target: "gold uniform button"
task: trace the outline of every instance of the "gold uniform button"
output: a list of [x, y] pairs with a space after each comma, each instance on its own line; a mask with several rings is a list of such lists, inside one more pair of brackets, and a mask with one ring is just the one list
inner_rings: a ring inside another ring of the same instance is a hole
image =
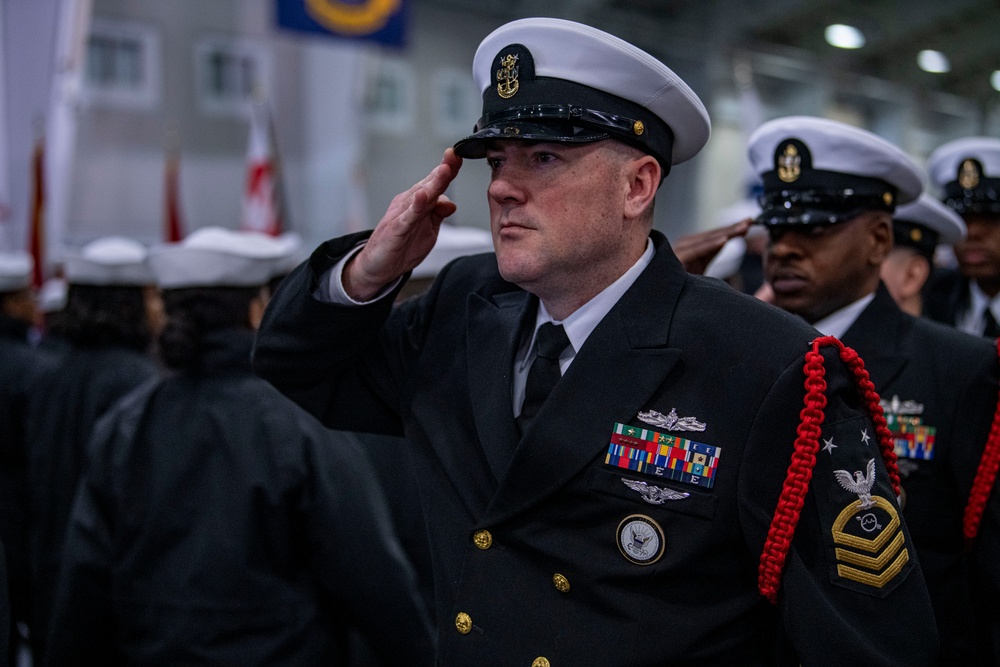
[[543, 657], [537, 657], [532, 663], [532, 667], [551, 667], [550, 662], [547, 658]]
[[493, 539], [491, 533], [487, 530], [477, 530], [473, 536], [474, 545], [481, 550], [486, 550], [491, 547]]
[[456, 616], [455, 623], [456, 627], [459, 632], [464, 635], [472, 631], [472, 619], [467, 613], [461, 612]]
[[555, 588], [560, 592], [565, 593], [570, 590], [570, 583], [566, 577], [563, 574], [555, 573], [552, 578]]

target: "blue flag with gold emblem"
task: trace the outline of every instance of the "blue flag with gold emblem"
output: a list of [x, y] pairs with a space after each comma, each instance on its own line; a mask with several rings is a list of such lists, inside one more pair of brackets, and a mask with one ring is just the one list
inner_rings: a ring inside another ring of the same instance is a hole
[[402, 46], [405, 42], [407, 22], [407, 0], [276, 0], [277, 25], [282, 28], [297, 31], [349, 39], [373, 41], [390, 46]]

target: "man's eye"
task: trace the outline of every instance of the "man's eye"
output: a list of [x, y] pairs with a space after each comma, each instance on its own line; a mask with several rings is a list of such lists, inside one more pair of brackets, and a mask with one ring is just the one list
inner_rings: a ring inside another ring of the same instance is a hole
[[536, 157], [537, 160], [542, 163], [549, 163], [554, 161], [558, 158], [554, 154], [548, 153], [539, 153]]
[[501, 164], [501, 159], [496, 157], [487, 157], [486, 160], [487, 163], [492, 170], [498, 169]]

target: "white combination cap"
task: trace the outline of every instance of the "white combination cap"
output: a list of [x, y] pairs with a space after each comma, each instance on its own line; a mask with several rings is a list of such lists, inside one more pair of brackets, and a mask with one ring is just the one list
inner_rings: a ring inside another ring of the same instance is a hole
[[957, 213], [936, 199], [925, 193], [915, 201], [898, 208], [893, 219], [894, 241], [897, 246], [905, 246], [914, 248], [929, 258], [933, 256], [938, 243], [951, 245], [963, 238], [966, 234], [966, 225]]
[[22, 251], [1, 251], [0, 256], [0, 292], [12, 292], [24, 289], [30, 285], [34, 266], [33, 258], [29, 253]]
[[415, 278], [428, 278], [436, 276], [445, 265], [458, 257], [483, 253], [489, 253], [494, 251], [491, 232], [483, 229], [465, 226], [458, 226], [446, 223], [442, 223], [439, 228], [436, 244], [428, 255], [413, 271], [411, 275]]
[[942, 191], [945, 204], [959, 213], [977, 213], [1000, 214], [1000, 138], [986, 137], [967, 137], [944, 144], [936, 149], [928, 159], [928, 169], [932, 183]]
[[509, 139], [549, 142], [586, 143], [611, 138], [630, 144], [657, 158], [666, 174], [671, 165], [689, 160], [704, 147], [710, 135], [710, 120], [704, 105], [682, 79], [652, 55], [612, 35], [580, 23], [552, 18], [526, 18], [505, 24], [486, 37], [479, 46], [473, 64], [474, 80], [483, 94], [483, 111], [472, 135], [457, 142], [454, 149], [462, 157], [483, 158], [490, 140]]
[[230, 230], [219, 227], [204, 227], [193, 232], [179, 243], [157, 246], [151, 250], [149, 263], [158, 285], [164, 289], [176, 289], [194, 287], [251, 287], [265, 285], [275, 274], [276, 266], [287, 253], [287, 244], [271, 236], [259, 232]]
[[923, 189], [920, 169], [901, 149], [871, 132], [836, 121], [815, 117], [793, 116], [776, 119], [763, 124], [749, 138], [749, 159], [755, 171], [763, 178], [764, 192], [761, 200], [762, 212], [756, 222], [771, 225], [800, 224], [829, 224], [849, 220], [867, 209], [894, 211], [895, 207], [915, 200]]
[[153, 284], [154, 280], [147, 263], [148, 251], [144, 245], [132, 239], [115, 236], [109, 236], [92, 241], [77, 251], [67, 253], [65, 261], [65, 278], [71, 284], [106, 286], [136, 286]]

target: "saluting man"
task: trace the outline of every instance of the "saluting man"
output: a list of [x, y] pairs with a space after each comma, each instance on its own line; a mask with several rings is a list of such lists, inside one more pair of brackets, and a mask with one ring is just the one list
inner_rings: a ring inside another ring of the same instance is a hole
[[[795, 463], [796, 483], [785, 486], [804, 397], [804, 356], [817, 332], [800, 321], [708, 278], [688, 276], [663, 235], [651, 230], [656, 191], [672, 165], [691, 159], [709, 139], [709, 118], [695, 92], [656, 58], [609, 34], [573, 22], [533, 17], [508, 23], [484, 38], [472, 68], [483, 95], [483, 114], [473, 134], [459, 141], [428, 176], [395, 198], [375, 231], [325, 242], [283, 285], [269, 307], [256, 342], [255, 368], [332, 427], [406, 434], [414, 449], [430, 526], [441, 665], [566, 665], [761, 664], [771, 660], [780, 617], [805, 664], [923, 665], [937, 650], [930, 604], [888, 474], [853, 381], [833, 348], [822, 347], [809, 368], [828, 382], [823, 437], [838, 444], [835, 454], [817, 457], [811, 485], [800, 484], [809, 464]], [[444, 194], [464, 158], [486, 158], [491, 170], [488, 196], [495, 253], [462, 258], [443, 268], [428, 294], [392, 309], [393, 296], [434, 244], [440, 222], [456, 209]], [[872, 559], [837, 541], [870, 546], [868, 528], [886, 538]], [[862, 477], [856, 489], [841, 488], [839, 474]], [[871, 516], [880, 527], [863, 528], [860, 519]], [[818, 444], [815, 435], [805, 434], [803, 449]]]
[[967, 333], [994, 338], [1000, 336], [1000, 255], [1000, 139], [989, 137], [968, 137], [943, 144], [932, 153], [928, 162], [928, 169], [932, 183], [942, 191], [944, 203], [963, 217], [968, 229], [968, 236], [954, 247], [959, 271], [941, 270], [934, 276], [926, 300], [927, 315], [932, 319], [950, 324]]
[[[897, 147], [869, 132], [834, 121], [809, 117], [786, 117], [763, 124], [748, 140], [751, 163], [764, 180], [763, 210], [757, 220], [770, 230], [764, 269], [778, 307], [800, 316], [824, 334], [836, 336], [862, 356], [880, 397], [899, 461], [905, 514], [934, 605], [941, 641], [939, 664], [990, 664], [984, 653], [985, 636], [972, 613], [969, 575], [964, 557], [963, 517], [996, 407], [998, 366], [996, 350], [989, 342], [902, 312], [879, 279], [880, 268], [893, 247], [895, 206], [917, 201], [922, 186], [918, 167]], [[950, 238], [962, 230], [953, 220], [914, 215], [912, 207], [905, 212], [909, 239], [930, 237], [931, 229], [911, 219], [919, 217]], [[842, 442], [825, 436], [820, 457], [836, 458]]]

